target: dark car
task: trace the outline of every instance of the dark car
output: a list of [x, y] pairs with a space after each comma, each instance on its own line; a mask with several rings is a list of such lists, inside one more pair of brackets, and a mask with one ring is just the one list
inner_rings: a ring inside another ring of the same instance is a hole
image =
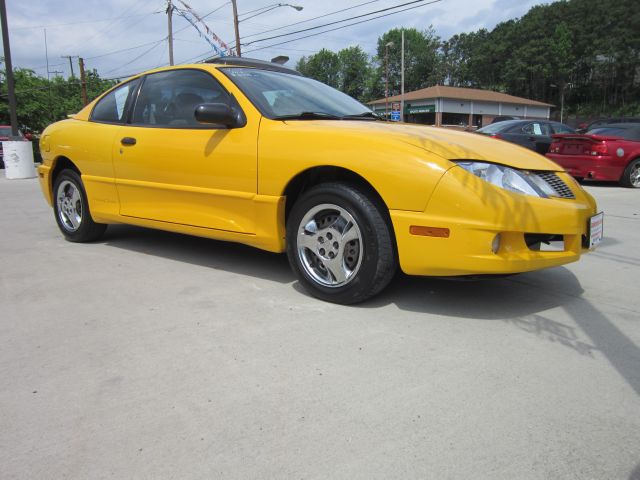
[[588, 123], [584, 123], [580, 124], [576, 130], [576, 133], [586, 133], [596, 128], [598, 128], [604, 125], [608, 125], [622, 123], [640, 123], [640, 117], [618, 117], [614, 118], [602, 118], [594, 120]]
[[603, 125], [591, 130], [586, 134], [570, 134], [554, 135], [552, 144], [547, 157], [564, 167], [570, 174], [579, 179], [588, 179], [619, 182], [623, 187], [640, 188], [640, 123], [617, 123], [615, 124]]
[[476, 131], [476, 133], [511, 142], [535, 151], [543, 155], [547, 153], [552, 142], [552, 134], [570, 134], [575, 132], [572, 128], [562, 123], [544, 120], [509, 120], [491, 124]]

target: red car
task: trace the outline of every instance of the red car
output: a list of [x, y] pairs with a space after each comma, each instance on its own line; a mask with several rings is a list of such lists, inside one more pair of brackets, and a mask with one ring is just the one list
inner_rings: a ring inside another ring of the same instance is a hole
[[589, 179], [605, 181], [615, 181], [626, 187], [640, 188], [640, 123], [628, 123], [626, 124], [613, 124], [599, 126], [585, 134], [558, 134], [552, 135], [553, 141], [546, 156], [565, 168], [571, 175], [579, 179]]

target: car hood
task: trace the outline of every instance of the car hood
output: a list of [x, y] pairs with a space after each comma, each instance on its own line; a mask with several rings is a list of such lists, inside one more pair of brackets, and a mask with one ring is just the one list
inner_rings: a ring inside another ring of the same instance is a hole
[[420, 148], [447, 160], [476, 160], [497, 163], [520, 169], [535, 170], [564, 171], [564, 169], [549, 159], [530, 150], [505, 141], [488, 137], [474, 133], [420, 125], [398, 124], [376, 121], [345, 121], [306, 120], [302, 121], [287, 121], [291, 126], [295, 123], [297, 128], [316, 130], [317, 129], [329, 129], [333, 135], [345, 135], [361, 137], [368, 144], [374, 137], [376, 142], [393, 143], [400, 142]]

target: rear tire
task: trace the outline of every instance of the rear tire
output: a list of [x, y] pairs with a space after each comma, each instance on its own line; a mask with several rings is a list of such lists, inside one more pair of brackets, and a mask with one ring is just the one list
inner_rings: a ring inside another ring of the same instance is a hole
[[397, 269], [394, 238], [390, 223], [385, 219], [384, 206], [363, 190], [355, 185], [342, 183], [326, 183], [318, 185], [303, 193], [293, 206], [287, 222], [287, 251], [289, 262], [302, 285], [314, 296], [323, 300], [346, 305], [361, 302], [380, 292], [392, 279]]
[[640, 188], [640, 158], [632, 160], [625, 169], [623, 174], [620, 180], [620, 184], [625, 187], [630, 188]]
[[61, 171], [55, 179], [53, 189], [54, 196], [53, 203], [55, 218], [59, 228], [67, 240], [73, 242], [88, 242], [96, 240], [104, 234], [107, 225], [94, 222], [91, 216], [87, 198], [83, 183], [79, 174], [73, 170], [66, 169]]

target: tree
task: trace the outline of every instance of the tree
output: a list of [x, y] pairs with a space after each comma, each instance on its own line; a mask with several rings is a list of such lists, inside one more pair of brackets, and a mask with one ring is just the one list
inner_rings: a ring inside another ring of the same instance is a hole
[[358, 46], [346, 48], [338, 52], [339, 66], [339, 89], [345, 93], [353, 97], [362, 101], [366, 97], [367, 91], [367, 81], [370, 75], [369, 59], [367, 54]]
[[297, 70], [304, 75], [322, 82], [335, 88], [338, 88], [340, 79], [339, 76], [340, 64], [340, 60], [337, 54], [327, 49], [322, 48], [319, 52], [308, 57], [302, 57], [296, 66]]
[[[77, 112], [83, 107], [80, 92], [80, 81], [75, 77], [67, 79], [60, 77], [55, 77], [49, 80], [36, 74], [33, 70], [28, 69], [16, 68], [14, 72], [17, 106], [18, 123], [35, 131], [42, 131], [48, 124], [67, 117], [67, 115]], [[95, 70], [87, 72], [87, 89], [89, 101], [91, 100], [115, 84], [117, 82], [102, 79]], [[6, 81], [0, 84], [0, 97], [3, 101], [0, 105], [0, 122], [9, 123], [9, 118]]]
[[[435, 34], [434, 28], [430, 26], [427, 30], [421, 31], [413, 28], [404, 30], [405, 40], [405, 91], [415, 90], [440, 83], [442, 79], [440, 64], [441, 58], [439, 51], [440, 47], [440, 39]], [[402, 30], [397, 28], [388, 31], [379, 38], [377, 44], [377, 68], [378, 74], [384, 84], [386, 73], [385, 57], [388, 48], [389, 95], [395, 95], [400, 93], [401, 70], [401, 44]], [[390, 47], [385, 46], [392, 42]]]

